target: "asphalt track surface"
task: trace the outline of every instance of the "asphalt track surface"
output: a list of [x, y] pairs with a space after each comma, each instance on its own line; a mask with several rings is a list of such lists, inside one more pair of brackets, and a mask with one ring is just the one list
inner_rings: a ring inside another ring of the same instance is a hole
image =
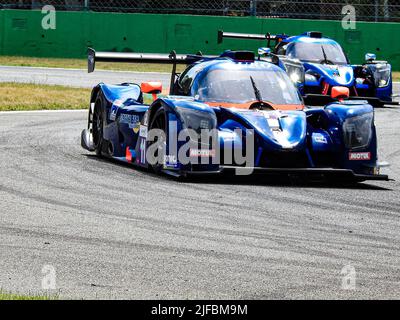
[[25, 67], [0, 66], [0, 82], [37, 83], [35, 84], [50, 85], [60, 85], [78, 87], [84, 87], [91, 88], [101, 82], [113, 84], [128, 82], [134, 82], [139, 84], [145, 81], [158, 81], [162, 82], [164, 88], [168, 88], [170, 84], [170, 74], [166, 73], [160, 73], [109, 71], [96, 70], [94, 73], [88, 74], [87, 70], [79, 69], [45, 68]]
[[[392, 163], [386, 171], [394, 181], [361, 183], [353, 186], [334, 186], [327, 184], [278, 183], [266, 180], [240, 182], [232, 181], [180, 182], [106, 160], [101, 160], [80, 148], [80, 131], [85, 127], [87, 115], [84, 111], [0, 113], [0, 287], [5, 290], [22, 293], [41, 293], [44, 265], [52, 265], [56, 271], [56, 290], [50, 291], [63, 298], [132, 299], [220, 299], [400, 298], [400, 149], [399, 136], [400, 107], [376, 109], [380, 159]], [[342, 269], [349, 264], [356, 270], [356, 290], [344, 290]]]

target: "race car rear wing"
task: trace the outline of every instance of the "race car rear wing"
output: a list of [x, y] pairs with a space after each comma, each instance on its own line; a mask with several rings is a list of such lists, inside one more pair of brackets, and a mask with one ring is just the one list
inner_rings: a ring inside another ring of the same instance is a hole
[[276, 44], [286, 38], [288, 36], [284, 34], [280, 35], [271, 35], [270, 33], [264, 34], [249, 34], [241, 33], [225, 32], [219, 29], [218, 34], [218, 44], [222, 43], [224, 38], [252, 40], [263, 40], [267, 41], [267, 46], [270, 47], [270, 45], [271, 41], [275, 41]]
[[203, 59], [208, 58], [201, 54], [201, 52], [195, 55], [177, 54], [173, 51], [169, 54], [147, 53], [142, 53], [100, 52], [96, 52], [93, 48], [88, 48], [88, 72], [90, 73], [94, 72], [96, 62], [107, 62], [144, 63], [167, 64], [190, 64]]
[[149, 53], [105, 52], [96, 52], [93, 48], [88, 48], [88, 73], [94, 72], [96, 64], [96, 62], [104, 62], [137, 63], [171, 64], [173, 66], [171, 80], [171, 88], [173, 87], [175, 80], [178, 75], [176, 71], [177, 64], [188, 65], [195, 63], [196, 61], [215, 58], [215, 56], [203, 56], [201, 52], [197, 53], [196, 55], [184, 54], [176, 54], [175, 50], [169, 54]]

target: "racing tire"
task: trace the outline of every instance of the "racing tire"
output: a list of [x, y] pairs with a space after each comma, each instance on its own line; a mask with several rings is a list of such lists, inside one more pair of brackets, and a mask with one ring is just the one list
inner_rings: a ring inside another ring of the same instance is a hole
[[103, 155], [103, 150], [105, 141], [103, 136], [104, 128], [104, 101], [103, 96], [100, 92], [97, 96], [95, 101], [94, 112], [93, 110], [92, 130], [93, 142], [95, 150], [96, 155], [100, 157]]
[[[165, 144], [167, 140], [166, 135], [167, 137], [167, 115], [164, 108], [160, 107], [155, 113], [151, 120], [150, 119], [149, 131], [153, 129], [158, 129], [163, 131], [164, 133], [164, 142]], [[161, 172], [163, 168], [163, 164], [158, 161], [155, 165], [150, 165], [151, 167], [155, 173], [159, 173]], [[157, 142], [158, 142], [158, 138], [154, 140], [156, 141], [148, 142], [148, 147]], [[157, 157], [159, 156], [158, 152], [154, 155]]]

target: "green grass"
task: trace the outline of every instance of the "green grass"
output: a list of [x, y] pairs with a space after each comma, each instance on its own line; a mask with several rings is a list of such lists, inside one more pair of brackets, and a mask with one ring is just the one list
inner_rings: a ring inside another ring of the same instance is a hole
[[[42, 110], [56, 110], [79, 109], [88, 109], [91, 89], [70, 87], [53, 85], [24, 84], [11, 82], [9, 83], [0, 83], [0, 111], [19, 111]], [[144, 94], [144, 104], [151, 104], [153, 100], [151, 95]]]
[[[60, 68], [87, 69], [87, 59], [74, 59], [52, 58], [19, 57], [17, 56], [0, 56], [0, 65], [11, 66], [39, 67]], [[172, 69], [172, 65], [158, 64], [149, 64], [127, 63], [107, 63], [100, 62], [96, 63], [96, 70], [98, 70], [132, 71], [141, 72], [163, 72], [170, 73]], [[183, 70], [184, 66], [178, 65], [179, 72]]]
[[61, 86], [51, 85], [23, 84], [15, 83], [0, 83], [0, 111], [42, 110], [71, 109], [84, 109], [88, 108], [91, 90], [84, 88], [74, 88]]
[[0, 301], [3, 300], [8, 300], [6, 301], [15, 300], [55, 300], [59, 299], [55, 296], [37, 295], [25, 295], [8, 293], [1, 290], [0, 291]]

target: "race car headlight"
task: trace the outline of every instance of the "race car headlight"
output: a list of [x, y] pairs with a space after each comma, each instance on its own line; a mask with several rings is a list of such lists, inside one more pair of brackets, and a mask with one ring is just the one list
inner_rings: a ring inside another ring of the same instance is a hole
[[383, 79], [382, 78], [379, 82], [378, 87], [383, 87], [387, 85], [387, 81]]
[[296, 84], [296, 83], [301, 82], [300, 79], [300, 74], [297, 72], [293, 72], [290, 76], [290, 77], [292, 81], [292, 82]]
[[287, 63], [285, 65], [287, 73], [294, 84], [300, 84], [305, 82], [305, 74], [303, 66], [301, 64], [297, 64]]
[[184, 127], [187, 129], [193, 129], [196, 133], [201, 134], [201, 130], [211, 130], [216, 128], [217, 120], [215, 114], [187, 108], [180, 108], [179, 106], [178, 110], [184, 123]]
[[374, 116], [372, 112], [361, 115], [349, 118], [344, 121], [343, 126], [343, 130], [344, 140], [345, 146], [349, 149], [361, 148], [369, 146], [372, 136], [372, 125]]
[[378, 64], [377, 63], [376, 68], [373, 73], [374, 73], [375, 85], [380, 88], [385, 87], [389, 84], [391, 75], [391, 68], [389, 64]]

